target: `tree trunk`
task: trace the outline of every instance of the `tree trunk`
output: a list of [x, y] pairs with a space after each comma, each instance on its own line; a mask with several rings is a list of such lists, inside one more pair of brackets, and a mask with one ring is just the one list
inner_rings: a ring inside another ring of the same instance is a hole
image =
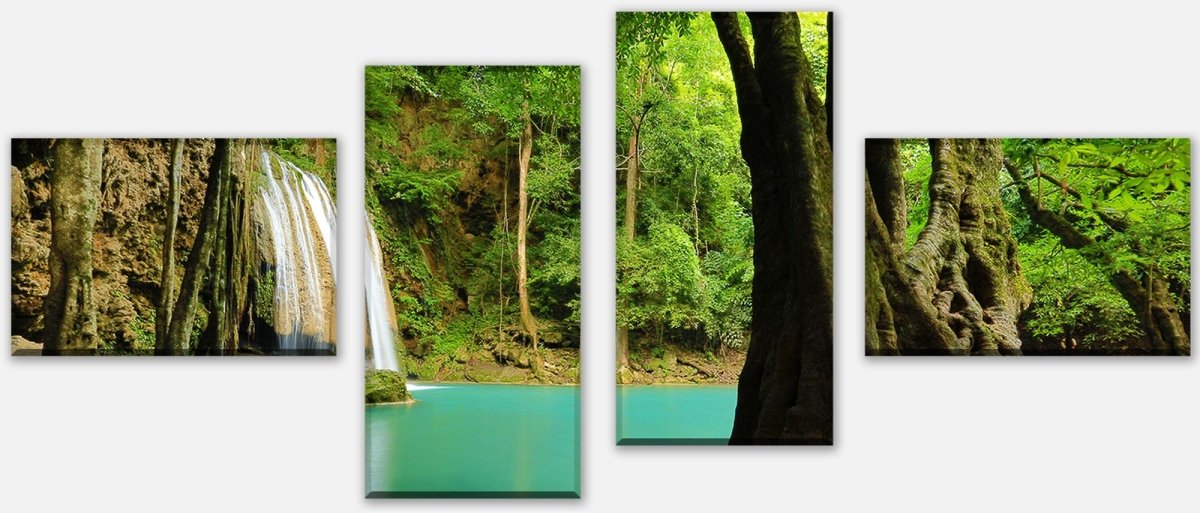
[[[1155, 275], [1152, 268], [1143, 270], [1144, 277], [1139, 278], [1132, 270], [1116, 265], [1114, 254], [1105, 250], [1089, 250], [1097, 241], [1077, 228], [1061, 214], [1044, 208], [1040, 200], [1032, 191], [1018, 169], [1010, 162], [1005, 162], [1004, 167], [1016, 185], [1023, 204], [1031, 219], [1037, 224], [1057, 236], [1065, 247], [1078, 250], [1080, 255], [1108, 273], [1108, 278], [1138, 317], [1139, 322], [1149, 341], [1151, 351], [1156, 354], [1190, 355], [1190, 339], [1175, 302], [1171, 297], [1165, 280]], [[1103, 220], [1110, 229], [1120, 232], [1127, 226], [1122, 220], [1101, 216]], [[1069, 194], [1075, 192], [1063, 186], [1063, 190]]]
[[192, 327], [195, 317], [199, 293], [218, 234], [218, 229], [222, 201], [229, 171], [229, 140], [217, 138], [214, 152], [210, 160], [205, 196], [200, 226], [186, 263], [185, 273], [173, 311], [168, 333], [168, 344], [162, 348], [156, 347], [155, 355], [188, 355]]
[[227, 336], [228, 308], [226, 303], [228, 288], [226, 283], [227, 277], [227, 262], [230, 234], [229, 230], [230, 200], [230, 183], [229, 172], [222, 176], [221, 190], [217, 211], [217, 221], [215, 229], [214, 246], [208, 266], [209, 272], [206, 280], [209, 290], [208, 316], [206, 327], [200, 338], [196, 351], [196, 355], [220, 355], [224, 353], [224, 340]]
[[63, 139], [56, 142], [54, 148], [54, 168], [50, 177], [51, 239], [49, 257], [50, 289], [44, 301], [45, 332], [43, 350], [43, 355], [94, 355], [97, 351], [99, 340], [96, 323], [96, 312], [92, 297], [92, 264], [93, 232], [97, 211], [103, 159], [103, 141], [99, 139]]
[[[629, 139], [628, 146], [626, 182], [626, 195], [624, 219], [624, 238], [627, 244], [631, 246], [636, 236], [636, 212], [639, 177], [639, 136], [640, 120], [635, 120], [632, 133]], [[629, 333], [628, 327], [618, 326], [617, 339], [617, 357], [618, 379], [622, 380], [621, 376], [628, 373]]]
[[[631, 116], [631, 134], [628, 142], [626, 184], [626, 197], [624, 217], [624, 235], [627, 245], [631, 247], [636, 238], [637, 200], [640, 183], [640, 131], [642, 124], [649, 112], [651, 105], [643, 104], [639, 112]], [[629, 343], [630, 339], [629, 328], [619, 325], [617, 331], [617, 370], [619, 383], [631, 382], [629, 368]], [[635, 100], [642, 101], [646, 83], [649, 78], [649, 67], [643, 67], [638, 77]]]
[[[867, 355], [881, 354], [896, 355], [901, 354], [895, 329], [893, 312], [884, 292], [883, 277], [888, 270], [884, 263], [893, 262], [892, 256], [903, 254], [907, 229], [907, 209], [903, 173], [898, 164], [898, 141], [893, 139], [867, 139], [866, 144], [866, 204], [873, 207], [878, 215], [874, 218], [868, 213], [867, 220], [867, 232], [875, 237], [869, 236], [866, 251], [866, 340]], [[871, 186], [873, 182], [881, 185], [877, 190]]]
[[171, 313], [175, 300], [174, 255], [175, 233], [179, 214], [181, 170], [185, 142], [182, 138], [171, 141], [171, 160], [168, 175], [167, 219], [165, 223], [162, 253], [162, 266], [160, 278], [160, 291], [156, 314], [155, 325], [156, 330], [155, 347], [157, 353], [160, 347], [168, 347], [167, 337], [171, 317]]
[[536, 321], [530, 309], [529, 294], [527, 288], [527, 248], [528, 202], [527, 184], [532, 148], [532, 122], [530, 116], [528, 101], [523, 104], [524, 127], [520, 137], [518, 208], [517, 254], [518, 262], [518, 270], [517, 281], [521, 323], [524, 330], [530, 338], [532, 348], [537, 352], [539, 345], [539, 341]]
[[711, 14], [731, 66], [742, 124], [741, 149], [751, 173], [752, 214], [755, 234], [751, 340], [740, 380], [731, 444], [831, 444], [833, 432], [832, 363], [832, 155], [827, 129], [826, 111], [817, 94], [810, 66], [802, 50], [799, 18], [793, 13], [749, 13], [755, 45], [753, 57], [734, 13]]
[[253, 247], [248, 235], [251, 229], [248, 208], [248, 183], [245, 140], [233, 140], [230, 144], [226, 165], [228, 169], [223, 178], [214, 246], [206, 281], [210, 287], [208, 309], [209, 315], [205, 330], [196, 349], [196, 355], [226, 355], [235, 353], [239, 346], [239, 332], [249, 307], [248, 284], [251, 268], [250, 263]]
[[1017, 249], [999, 194], [998, 168], [1002, 161], [1000, 140], [951, 139], [930, 141], [933, 168], [928, 189], [930, 204], [927, 224], [911, 249], [904, 250], [907, 223], [902, 170], [897, 166], [895, 141], [870, 140], [867, 144], [867, 208], [868, 288], [867, 347], [868, 354], [1021, 355], [1021, 343], [1016, 329], [1019, 316], [1032, 300], [1032, 291], [1020, 272]]

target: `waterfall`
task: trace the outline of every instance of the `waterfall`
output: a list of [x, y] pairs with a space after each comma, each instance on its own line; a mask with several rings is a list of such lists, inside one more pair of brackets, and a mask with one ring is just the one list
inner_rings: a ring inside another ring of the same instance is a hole
[[369, 242], [369, 250], [365, 280], [369, 335], [370, 358], [369, 365], [372, 369], [400, 371], [394, 344], [396, 327], [395, 312], [386, 280], [383, 273], [381, 247], [374, 229], [368, 215], [366, 225]]
[[268, 222], [274, 266], [274, 328], [278, 342], [277, 352], [283, 354], [333, 354], [335, 345], [336, 270], [333, 244], [336, 239], [336, 216], [333, 202], [325, 185], [319, 177], [264, 151], [261, 159], [266, 178], [259, 191]]

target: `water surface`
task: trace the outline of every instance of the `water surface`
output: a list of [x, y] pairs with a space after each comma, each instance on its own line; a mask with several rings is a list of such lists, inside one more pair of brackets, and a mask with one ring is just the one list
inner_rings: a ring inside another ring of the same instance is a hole
[[618, 387], [618, 420], [617, 433], [618, 445], [726, 445], [731, 432], [736, 402], [736, 385], [630, 385]]
[[367, 458], [366, 480], [368, 495], [374, 497], [462, 497], [485, 496], [577, 497], [579, 493], [579, 389], [575, 386], [546, 386], [467, 384], [411, 384], [412, 393], [418, 402], [407, 405], [368, 406], [366, 410]]

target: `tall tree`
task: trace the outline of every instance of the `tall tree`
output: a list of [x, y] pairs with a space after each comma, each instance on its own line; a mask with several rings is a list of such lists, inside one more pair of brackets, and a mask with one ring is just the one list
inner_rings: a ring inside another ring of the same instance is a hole
[[[671, 12], [657, 13], [623, 12], [617, 14], [618, 108], [628, 134], [625, 161], [625, 198], [623, 236], [626, 247], [632, 248], [637, 236], [638, 204], [642, 178], [642, 131], [652, 109], [664, 100], [669, 86], [669, 77], [658, 69], [664, 59], [663, 45], [669, 36], [686, 33], [695, 13]], [[629, 380], [629, 358], [630, 328], [623, 324], [617, 324], [617, 356], [618, 380], [623, 383]], [[627, 76], [621, 72], [626, 69], [633, 71]]]
[[185, 273], [169, 324], [166, 343], [155, 347], [155, 355], [188, 355], [191, 335], [199, 294], [218, 235], [222, 200], [229, 182], [229, 141], [225, 139], [217, 139], [209, 167], [201, 221], [195, 241], [188, 256]]
[[88, 355], [97, 353], [98, 343], [95, 308], [92, 296], [92, 261], [93, 233], [99, 201], [104, 141], [97, 139], [63, 139], [54, 143], [54, 168], [50, 178], [51, 238], [49, 258], [50, 290], [44, 301], [45, 333], [43, 351], [44, 355]]
[[[630, 115], [631, 132], [629, 137], [626, 161], [625, 205], [623, 233], [627, 244], [632, 244], [636, 238], [637, 202], [638, 190], [640, 182], [640, 132], [643, 122], [654, 104], [640, 101], [644, 95], [646, 82], [649, 76], [649, 67], [643, 67], [639, 73], [636, 86], [635, 99], [640, 105], [636, 112]], [[629, 332], [628, 327], [618, 325], [617, 340], [617, 362], [619, 376], [628, 372]]]
[[1000, 197], [999, 170], [1003, 157], [999, 139], [937, 139], [929, 141], [933, 169], [928, 185], [929, 205], [928, 219], [915, 244], [906, 250], [907, 209], [904, 198], [904, 177], [897, 160], [897, 140], [870, 140], [866, 143], [867, 186], [867, 354], [1021, 355], [1021, 344], [1017, 329], [1018, 318], [1029, 305], [1033, 295], [1017, 261], [1017, 245]]
[[518, 266], [517, 283], [521, 325], [530, 339], [532, 347], [536, 351], [539, 345], [537, 322], [531, 311], [528, 287], [527, 239], [529, 219], [529, 196], [528, 191], [529, 171], [533, 142], [533, 125], [530, 111], [528, 83], [525, 90], [526, 99], [522, 104], [522, 119], [523, 125], [520, 136], [520, 150], [518, 166], [519, 179], [518, 192], [517, 262]]
[[833, 435], [832, 364], [832, 158], [825, 108], [815, 87], [813, 72], [802, 48], [800, 22], [795, 13], [749, 13], [754, 45], [753, 54], [735, 13], [711, 13], [731, 67], [742, 125], [741, 152], [750, 169], [753, 220], [755, 236], [751, 342], [740, 380], [731, 444], [764, 443], [831, 444]]
[[156, 333], [155, 346], [167, 346], [167, 337], [171, 314], [175, 301], [175, 287], [174, 256], [175, 234], [179, 214], [181, 170], [185, 145], [184, 139], [171, 140], [171, 159], [168, 172], [167, 214], [162, 247], [162, 265], [160, 279], [160, 292], [156, 316]]

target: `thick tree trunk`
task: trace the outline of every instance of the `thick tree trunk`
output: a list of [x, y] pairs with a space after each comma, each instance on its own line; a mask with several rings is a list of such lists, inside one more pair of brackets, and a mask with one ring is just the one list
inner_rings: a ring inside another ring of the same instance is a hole
[[227, 295], [227, 261], [229, 245], [230, 186], [228, 173], [222, 179], [214, 241], [214, 246], [208, 266], [209, 271], [206, 280], [209, 290], [208, 317], [205, 329], [201, 336], [196, 349], [196, 355], [220, 355], [224, 353], [224, 340], [227, 336], [228, 310], [226, 303]]
[[[1019, 170], [1010, 162], [1005, 162], [1004, 167], [1016, 185], [1023, 204], [1031, 219], [1040, 226], [1057, 236], [1065, 247], [1080, 250], [1079, 254], [1094, 264], [1100, 269], [1108, 271], [1109, 280], [1137, 315], [1142, 328], [1147, 335], [1151, 351], [1156, 354], [1190, 355], [1190, 338], [1177, 306], [1168, 291], [1168, 285], [1162, 277], [1156, 276], [1152, 269], [1144, 269], [1140, 278], [1130, 269], [1117, 265], [1113, 253], [1103, 250], [1088, 250], [1098, 242], [1080, 230], [1061, 214], [1044, 208], [1040, 198], [1033, 193]], [[1127, 226], [1124, 221], [1110, 216], [1100, 217], [1109, 228], [1117, 232], [1123, 231]], [[1061, 188], [1070, 194], [1075, 192], [1065, 187]]]
[[833, 432], [832, 363], [832, 157], [825, 109], [814, 87], [812, 71], [802, 51], [799, 18], [793, 13], [749, 13], [755, 45], [753, 57], [734, 13], [711, 14], [731, 66], [742, 124], [741, 144], [743, 157], [750, 169], [755, 237], [751, 343], [740, 379], [731, 444], [831, 444]]
[[181, 171], [185, 142], [182, 138], [171, 141], [171, 159], [168, 175], [167, 218], [165, 223], [162, 254], [162, 266], [160, 278], [160, 291], [155, 320], [156, 335], [155, 348], [168, 346], [167, 338], [172, 310], [175, 302], [174, 254], [175, 234], [180, 205]]
[[868, 285], [867, 348], [869, 354], [1021, 355], [1021, 345], [1017, 330], [1017, 319], [1033, 298], [1030, 288], [1020, 272], [1016, 246], [999, 194], [998, 168], [1003, 159], [999, 140], [950, 139], [930, 141], [933, 167], [928, 189], [930, 205], [927, 223], [911, 250], [904, 249], [907, 226], [902, 171], [897, 168], [895, 141], [867, 141], [867, 227]]
[[[884, 291], [883, 279], [889, 265], [898, 265], [895, 257], [903, 253], [907, 228], [907, 209], [902, 170], [898, 166], [898, 141], [893, 139], [867, 139], [866, 144], [866, 203], [868, 207], [867, 225], [868, 241], [866, 252], [866, 324], [867, 354], [879, 354], [898, 355], [900, 351], [892, 309]], [[871, 186], [872, 182], [882, 184], [878, 191]]]
[[98, 139], [64, 139], [56, 142], [54, 148], [54, 168], [50, 177], [51, 240], [49, 257], [50, 289], [44, 301], [45, 332], [43, 350], [44, 355], [96, 355], [99, 341], [96, 323], [96, 313], [92, 297], [92, 265], [93, 231], [97, 212], [103, 156], [103, 141]]
[[186, 262], [185, 274], [179, 290], [179, 295], [173, 310], [170, 322], [166, 346], [155, 350], [155, 355], [188, 355], [192, 326], [194, 322], [199, 293], [218, 235], [221, 205], [229, 171], [229, 140], [217, 138], [214, 152], [210, 160], [202, 217], [196, 238]]
[[230, 144], [226, 165], [228, 170], [222, 178], [221, 194], [213, 253], [210, 259], [206, 281], [210, 289], [208, 306], [208, 321], [195, 352], [198, 355], [226, 355], [235, 353], [239, 346], [239, 331], [244, 323], [249, 326], [246, 316], [249, 308], [248, 285], [251, 268], [250, 263], [253, 247], [249, 235], [251, 230], [248, 207], [249, 201], [247, 183], [249, 179], [244, 140], [233, 140]]
[[527, 260], [528, 202], [527, 184], [532, 148], [532, 122], [530, 116], [528, 102], [523, 105], [524, 113], [524, 126], [521, 136], [519, 162], [518, 217], [517, 247], [518, 269], [517, 282], [521, 324], [531, 341], [532, 348], [537, 352], [539, 345], [539, 341], [536, 321], [530, 309], [529, 294], [527, 288]]

